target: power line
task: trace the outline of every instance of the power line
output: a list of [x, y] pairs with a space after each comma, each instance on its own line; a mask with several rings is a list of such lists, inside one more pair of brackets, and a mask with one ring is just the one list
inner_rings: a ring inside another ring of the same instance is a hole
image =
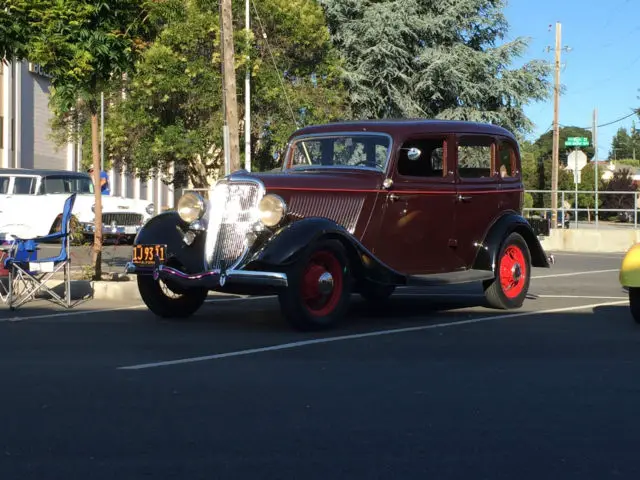
[[[609, 126], [620, 122], [635, 115], [640, 115], [640, 109], [636, 109], [631, 113], [625, 116], [609, 122], [599, 125], [597, 125], [597, 128]], [[566, 128], [577, 128], [585, 130], [590, 130], [594, 127], [591, 126], [587, 127], [575, 127], [568, 125], [560, 124], [561, 127]]]

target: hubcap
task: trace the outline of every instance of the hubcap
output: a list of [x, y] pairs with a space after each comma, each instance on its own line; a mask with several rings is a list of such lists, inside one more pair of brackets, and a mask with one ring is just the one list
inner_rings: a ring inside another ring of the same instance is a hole
[[515, 263], [512, 268], [512, 273], [513, 279], [516, 283], [520, 281], [522, 274], [522, 269], [519, 263]]
[[320, 275], [318, 282], [318, 288], [319, 292], [323, 295], [328, 295], [333, 291], [334, 283], [333, 277], [330, 272], [325, 272]]

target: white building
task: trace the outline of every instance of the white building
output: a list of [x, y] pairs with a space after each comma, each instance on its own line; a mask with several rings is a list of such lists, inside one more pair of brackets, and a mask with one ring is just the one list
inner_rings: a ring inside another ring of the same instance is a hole
[[[54, 169], [78, 171], [81, 163], [81, 150], [79, 146], [71, 143], [62, 147], [57, 146], [50, 138], [51, 131], [49, 123], [52, 117], [48, 104], [49, 81], [47, 75], [42, 72], [38, 65], [26, 62], [14, 62], [0, 67], [0, 168]], [[109, 173], [111, 184], [111, 194], [152, 201], [159, 208], [173, 207], [176, 197], [172, 186], [168, 186], [156, 179], [143, 182], [125, 173], [116, 173], [112, 169]]]

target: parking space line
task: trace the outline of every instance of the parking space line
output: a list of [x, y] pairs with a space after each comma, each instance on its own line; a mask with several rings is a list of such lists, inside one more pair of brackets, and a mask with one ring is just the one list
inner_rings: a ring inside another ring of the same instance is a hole
[[[0, 318], [0, 323], [21, 322], [21, 321], [54, 318], [66, 316], [77, 316], [128, 310], [134, 310], [146, 308], [146, 304], [136, 304], [138, 305], [133, 305], [111, 308], [88, 310], [65, 312], [59, 312], [55, 313], [26, 316], [18, 316], [10, 318]], [[255, 300], [271, 298], [271, 296], [258, 296], [254, 297], [217, 298], [207, 299], [204, 303], [213, 303], [230, 302], [242, 300]]]
[[599, 303], [579, 306], [557, 308], [531, 312], [523, 312], [491, 316], [453, 322], [385, 330], [363, 333], [307, 340], [282, 344], [216, 354], [149, 363], [117, 367], [117, 370], [139, 370], [184, 364], [222, 359], [232, 357], [244, 356], [268, 352], [292, 349], [315, 345], [373, 337], [445, 328], [492, 321], [540, 315], [585, 310], [593, 308], [626, 304], [628, 301], [620, 301]]
[[[529, 295], [539, 298], [571, 299], [586, 299], [609, 300], [619, 300], [628, 299], [628, 296], [602, 296], [580, 295], [540, 295], [532, 293], [529, 293]], [[462, 298], [460, 297], [469, 298], [467, 297], [476, 298], [483, 298], [485, 294], [437, 293], [398, 293], [393, 296], [401, 296], [432, 297], [453, 297]]]
[[589, 271], [575, 272], [556, 274], [536, 276], [530, 277], [533, 279], [542, 279], [553, 278], [573, 276], [583, 275], [596, 274], [605, 273], [618, 272], [620, 269], [609, 269], [605, 270], [595, 270]]

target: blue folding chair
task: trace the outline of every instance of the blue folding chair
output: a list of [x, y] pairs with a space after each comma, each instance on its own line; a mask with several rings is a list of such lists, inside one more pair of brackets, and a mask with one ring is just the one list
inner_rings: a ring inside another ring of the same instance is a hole
[[[37, 293], [46, 292], [51, 296], [50, 300], [66, 308], [71, 308], [70, 244], [70, 231], [72, 212], [76, 197], [75, 192], [65, 200], [60, 231], [45, 236], [28, 239], [14, 237], [14, 241], [8, 257], [4, 261], [5, 268], [9, 271], [8, 288], [8, 305], [10, 309], [14, 310], [34, 298]], [[37, 248], [39, 243], [61, 239], [61, 248], [59, 256], [39, 259], [37, 257]], [[63, 298], [46, 285], [57, 272], [63, 271], [64, 276], [65, 298]]]

